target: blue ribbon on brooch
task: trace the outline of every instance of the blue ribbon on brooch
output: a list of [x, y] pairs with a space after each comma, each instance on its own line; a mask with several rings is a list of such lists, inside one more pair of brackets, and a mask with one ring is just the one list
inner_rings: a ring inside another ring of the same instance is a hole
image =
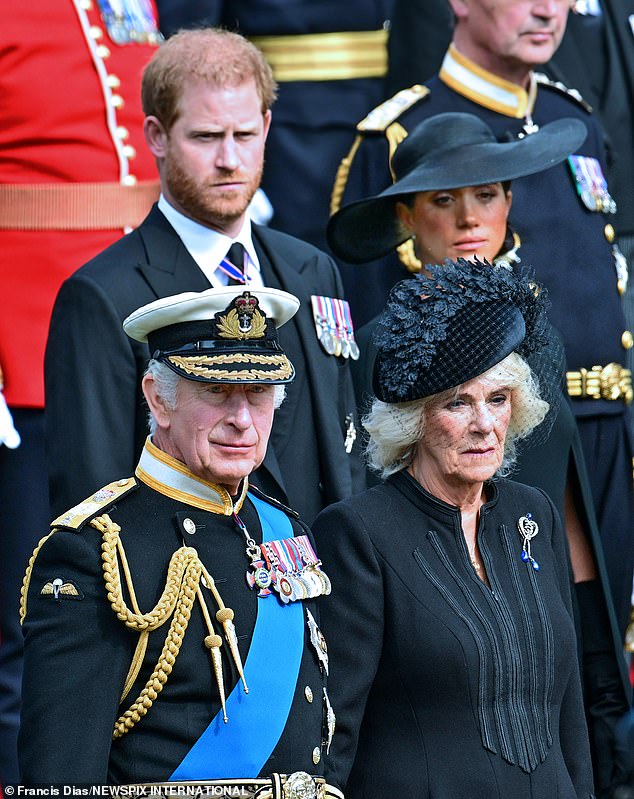
[[517, 524], [519, 533], [523, 540], [523, 544], [521, 558], [523, 562], [531, 564], [532, 568], [537, 572], [540, 568], [538, 562], [531, 556], [531, 539], [535, 537], [539, 532], [539, 528], [536, 522], [534, 521], [531, 513], [527, 513], [526, 515], [519, 518]]

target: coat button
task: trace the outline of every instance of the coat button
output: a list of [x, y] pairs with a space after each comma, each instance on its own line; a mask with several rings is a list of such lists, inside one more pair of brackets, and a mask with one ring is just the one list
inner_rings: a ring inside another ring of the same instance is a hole
[[313, 763], [316, 765], [320, 762], [321, 758], [321, 752], [320, 747], [314, 747], [312, 755]]
[[614, 242], [615, 235], [615, 231], [612, 225], [608, 223], [604, 228], [604, 233], [606, 240], [610, 243]]
[[628, 329], [622, 333], [621, 341], [623, 348], [627, 350], [631, 349], [634, 345], [634, 338], [632, 334]]
[[311, 688], [307, 685], [304, 690], [304, 694], [306, 699], [308, 703], [312, 703], [313, 701], [313, 693]]
[[185, 518], [182, 524], [183, 528], [187, 533], [191, 535], [195, 534], [196, 530], [196, 525], [191, 518]]

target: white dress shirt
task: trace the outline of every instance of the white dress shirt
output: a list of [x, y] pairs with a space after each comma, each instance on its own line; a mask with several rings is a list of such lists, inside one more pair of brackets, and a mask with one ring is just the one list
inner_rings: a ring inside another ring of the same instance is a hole
[[229, 276], [218, 267], [231, 245], [237, 242], [243, 245], [246, 255], [245, 264], [236, 264], [237, 267], [244, 270], [249, 279], [249, 285], [255, 288], [264, 286], [260, 270], [259, 262], [252, 239], [250, 216], [246, 214], [241, 230], [234, 239], [201, 224], [177, 211], [161, 194], [158, 203], [158, 207], [181, 239], [185, 247], [213, 286], [218, 288], [228, 285]]

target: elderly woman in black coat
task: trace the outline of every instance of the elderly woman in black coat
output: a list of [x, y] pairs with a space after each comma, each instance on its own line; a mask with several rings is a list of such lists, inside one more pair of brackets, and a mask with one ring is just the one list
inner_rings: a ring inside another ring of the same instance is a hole
[[[575, 149], [586, 134], [579, 120], [560, 120], [523, 139], [499, 142], [482, 119], [466, 113], [443, 113], [424, 121], [397, 147], [391, 162], [396, 181], [378, 195], [347, 205], [331, 218], [328, 231], [331, 247], [341, 258], [361, 264], [397, 247], [410, 271], [424, 270], [426, 264], [462, 257], [469, 259], [477, 257], [514, 269], [520, 260], [522, 230], [512, 231], [507, 224], [512, 200], [511, 180], [549, 168]], [[614, 615], [580, 439], [568, 398], [561, 395], [560, 407], [548, 437], [540, 433], [523, 441], [513, 472], [513, 479], [542, 488], [555, 504], [565, 525], [574, 576], [574, 601], [578, 623], [584, 694], [598, 794], [602, 797], [610, 796], [620, 777], [613, 736], [614, 724], [629, 707], [629, 690], [622, 652], [622, 640]], [[364, 411], [372, 394], [372, 377], [376, 348], [371, 339], [376, 319], [356, 333], [362, 357], [352, 366], [358, 403]], [[564, 364], [563, 351], [554, 344], [546, 355], [538, 353], [542, 383], [563, 385]]]
[[430, 274], [401, 282], [392, 291], [376, 335], [375, 402], [366, 424], [370, 437], [370, 458], [386, 482], [322, 512], [313, 526], [323, 558], [329, 563], [333, 590], [323, 609], [322, 622], [330, 637], [330, 695], [339, 724], [331, 747], [329, 779], [353, 799], [408, 797], [412, 799], [588, 799], [594, 792], [578, 665], [565, 544], [558, 513], [544, 492], [499, 477], [509, 468], [516, 442], [541, 424], [548, 425], [551, 415], [525, 358], [548, 345], [543, 310], [544, 293], [535, 283], [501, 268], [460, 260], [450, 268], [430, 267]]

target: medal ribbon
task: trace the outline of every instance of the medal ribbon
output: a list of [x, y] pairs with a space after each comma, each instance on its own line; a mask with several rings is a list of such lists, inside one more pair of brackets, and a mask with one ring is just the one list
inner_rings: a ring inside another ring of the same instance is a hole
[[[251, 282], [251, 277], [239, 268], [225, 257], [222, 260], [218, 266], [218, 268], [232, 279], [244, 284], [247, 284]], [[246, 261], [246, 254], [245, 259]]]
[[[228, 724], [223, 722], [222, 710], [218, 713], [170, 777], [170, 781], [190, 780], [254, 778], [258, 776], [283, 734], [293, 701], [303, 653], [304, 641], [304, 611], [301, 602], [282, 603], [270, 597], [258, 600], [257, 618], [244, 670], [249, 693], [245, 695], [242, 683], [238, 682], [226, 701]], [[249, 498], [255, 507], [261, 523], [263, 542], [293, 536], [292, 524], [285, 513], [248, 493]]]

